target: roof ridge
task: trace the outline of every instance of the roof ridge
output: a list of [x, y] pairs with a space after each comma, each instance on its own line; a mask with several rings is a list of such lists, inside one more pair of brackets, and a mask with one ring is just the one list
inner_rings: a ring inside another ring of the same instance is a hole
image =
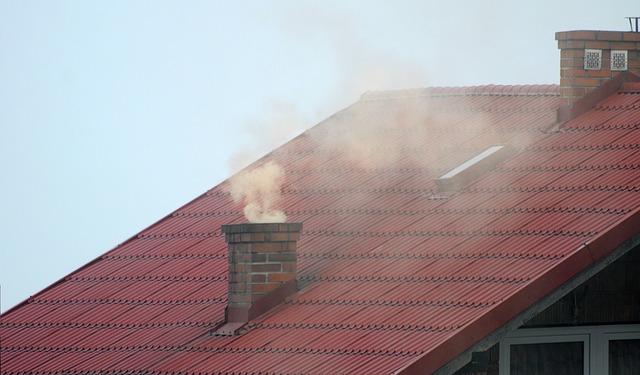
[[553, 84], [512, 85], [498, 85], [490, 84], [488, 85], [449, 87], [433, 87], [372, 91], [367, 91], [361, 95], [360, 100], [370, 101], [374, 100], [404, 98], [419, 97], [469, 96], [559, 96], [559, 85]]

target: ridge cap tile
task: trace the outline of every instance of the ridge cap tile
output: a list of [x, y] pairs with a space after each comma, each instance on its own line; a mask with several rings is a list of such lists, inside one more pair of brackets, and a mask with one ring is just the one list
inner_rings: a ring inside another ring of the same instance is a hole
[[430, 87], [422, 89], [403, 89], [372, 91], [368, 91], [361, 95], [361, 100], [370, 101], [389, 99], [428, 97], [457, 96], [465, 97], [476, 96], [559, 96], [559, 85], [553, 84], [512, 85], [503, 85], [487, 84], [489, 85], [467, 86], [442, 86]]

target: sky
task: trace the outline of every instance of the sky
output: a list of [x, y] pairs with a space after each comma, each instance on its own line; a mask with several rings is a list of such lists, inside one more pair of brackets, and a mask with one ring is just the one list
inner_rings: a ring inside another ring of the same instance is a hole
[[356, 101], [365, 91], [440, 86], [467, 86], [489, 84], [559, 84], [559, 56], [554, 32], [572, 30], [630, 30], [626, 16], [640, 16], [637, 0], [592, 1], [430, 0], [240, 0], [34, 1], [0, 0], [0, 310], [4, 312], [123, 242], [221, 182], [246, 165], [315, 124]]

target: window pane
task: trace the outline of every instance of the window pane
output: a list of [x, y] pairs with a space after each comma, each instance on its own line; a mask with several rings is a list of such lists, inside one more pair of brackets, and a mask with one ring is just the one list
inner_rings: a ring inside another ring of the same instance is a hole
[[629, 375], [640, 374], [640, 339], [635, 339], [631, 340], [613, 340], [609, 341], [609, 374], [622, 375]]
[[543, 375], [552, 374], [583, 375], [584, 371], [583, 367], [584, 363], [584, 351], [583, 342], [565, 342], [561, 343], [524, 344], [516, 345], [511, 345], [510, 352], [511, 359], [510, 370], [510, 375]]

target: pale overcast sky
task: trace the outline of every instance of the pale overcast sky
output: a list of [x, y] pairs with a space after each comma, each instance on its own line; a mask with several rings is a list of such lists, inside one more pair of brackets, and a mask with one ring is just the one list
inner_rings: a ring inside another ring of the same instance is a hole
[[0, 0], [0, 278], [3, 312], [104, 253], [227, 178], [234, 168], [244, 165], [359, 98], [367, 90], [437, 86], [463, 86], [487, 84], [559, 84], [559, 55], [553, 33], [568, 30], [630, 30], [625, 16], [640, 16], [638, 0], [582, 1], [441, 0], [282, 1], [157, 1], [33, 1]]

